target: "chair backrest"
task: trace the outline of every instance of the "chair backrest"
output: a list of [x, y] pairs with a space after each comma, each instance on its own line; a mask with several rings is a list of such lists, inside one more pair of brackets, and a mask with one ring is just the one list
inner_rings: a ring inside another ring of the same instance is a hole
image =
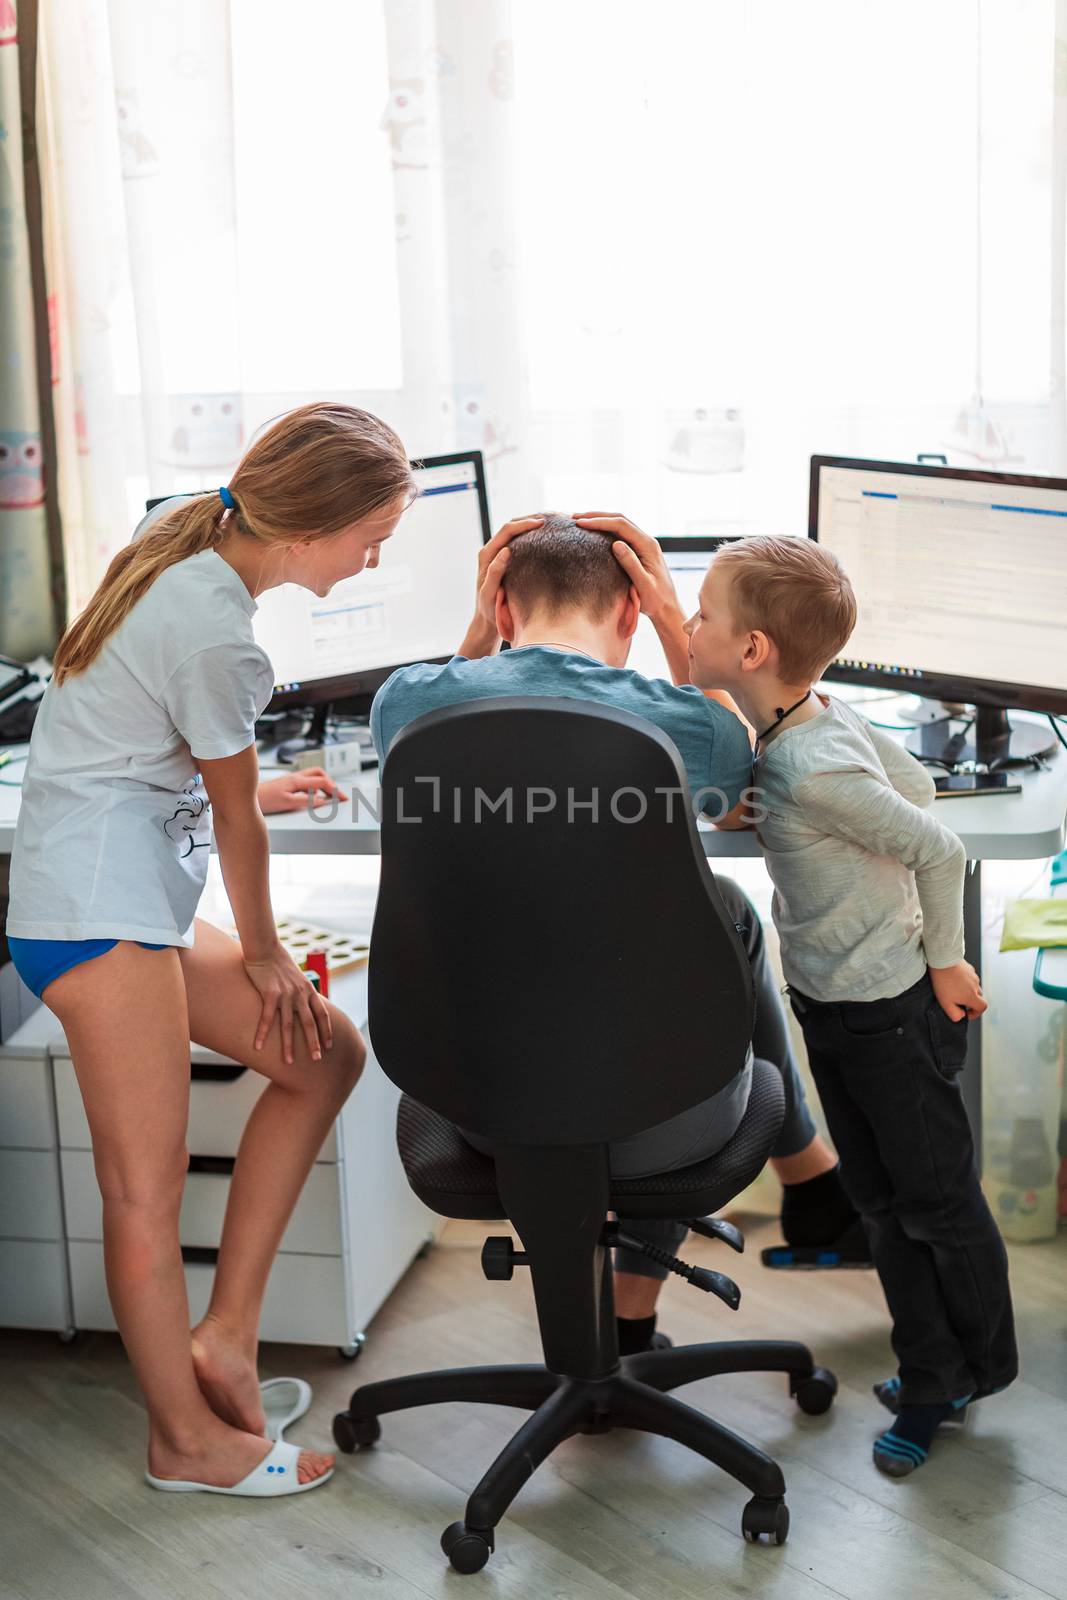
[[691, 1107], [726, 1085], [744, 1064], [752, 1030], [754, 999], [749, 962], [716, 887], [694, 822], [684, 768], [672, 741], [646, 720], [593, 702], [517, 697], [473, 701], [429, 713], [408, 725], [392, 746], [382, 774], [382, 877], [371, 943], [369, 1025], [375, 1053], [386, 1074], [405, 1091], [466, 1129], [493, 1140], [538, 1147], [599, 1144], [640, 1132]]

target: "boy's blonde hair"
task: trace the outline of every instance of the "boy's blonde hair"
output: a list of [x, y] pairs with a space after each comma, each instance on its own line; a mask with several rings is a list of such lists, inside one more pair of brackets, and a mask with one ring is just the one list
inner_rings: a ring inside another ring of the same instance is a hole
[[67, 627], [54, 654], [53, 679], [58, 684], [89, 666], [128, 613], [163, 571], [190, 556], [214, 548], [233, 527], [268, 548], [289, 545], [308, 535], [326, 537], [415, 495], [417, 486], [403, 444], [390, 426], [368, 412], [339, 403], [322, 402], [303, 405], [280, 418], [247, 449], [229, 480], [235, 508], [227, 512], [217, 492], [204, 494], [164, 514], [139, 537], [117, 553], [84, 611]]
[[739, 630], [755, 629], [766, 633], [778, 648], [780, 677], [786, 682], [799, 685], [814, 682], [838, 655], [856, 626], [857, 606], [851, 583], [836, 557], [824, 547], [805, 537], [750, 536], [723, 546], [714, 557], [715, 569], [730, 578], [730, 609]]

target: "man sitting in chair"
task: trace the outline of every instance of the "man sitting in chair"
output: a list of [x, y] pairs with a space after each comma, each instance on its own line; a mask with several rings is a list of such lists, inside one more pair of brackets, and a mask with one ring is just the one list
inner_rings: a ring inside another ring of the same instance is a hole
[[[688, 642], [674, 585], [658, 544], [622, 518], [546, 516], [509, 522], [480, 553], [474, 618], [456, 656], [445, 665], [416, 664], [394, 672], [375, 698], [370, 724], [381, 760], [404, 725], [425, 713], [458, 702], [494, 696], [553, 696], [601, 702], [651, 720], [674, 742], [685, 765], [691, 792], [706, 795], [704, 810], [714, 821], [738, 822], [753, 763], [749, 730], [727, 696], [706, 695], [688, 683]], [[777, 1066], [785, 1087], [786, 1115], [771, 1161], [784, 1186], [781, 1223], [786, 1242], [813, 1265], [870, 1264], [861, 1223], [841, 1187], [835, 1156], [818, 1134], [807, 1106], [755, 907], [733, 882], [717, 877], [717, 885], [749, 955], [756, 992], [753, 1052]], [[609, 1147], [613, 1173], [637, 1177], [693, 1164], [719, 1151], [734, 1133], [747, 1107], [752, 1051], [745, 1067], [725, 1089], [666, 1123]], [[665, 1270], [635, 1251], [616, 1251], [615, 1299], [622, 1355], [670, 1342], [655, 1330], [655, 1307]], [[642, 609], [658, 632], [674, 681], [649, 679], [625, 666]], [[686, 1234], [683, 1222], [629, 1221], [629, 1231], [676, 1254]]]

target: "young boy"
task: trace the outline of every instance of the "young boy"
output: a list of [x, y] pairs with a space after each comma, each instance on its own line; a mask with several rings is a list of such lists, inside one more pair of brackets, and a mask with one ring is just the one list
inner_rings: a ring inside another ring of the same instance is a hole
[[775, 889], [772, 911], [781, 939], [782, 964], [849, 1195], [863, 1217], [891, 1314], [900, 1374], [874, 1388], [896, 1420], [874, 1443], [875, 1464], [893, 1476], [904, 1476], [925, 1461], [936, 1429], [974, 1399], [998, 1391], [1017, 1376], [1017, 1358], [1005, 1249], [981, 1191], [958, 1077], [966, 1056], [967, 1021], [986, 1010], [977, 974], [963, 958], [962, 889], [965, 859], [961, 842], [925, 809], [934, 799], [934, 784], [919, 763], [848, 707], [811, 687], [853, 632], [857, 606], [847, 577], [832, 553], [807, 539], [753, 537], [724, 548], [714, 558], [700, 592], [699, 612], [689, 621], [691, 681], [728, 691], [757, 732], [754, 784], [759, 793], [758, 832]]

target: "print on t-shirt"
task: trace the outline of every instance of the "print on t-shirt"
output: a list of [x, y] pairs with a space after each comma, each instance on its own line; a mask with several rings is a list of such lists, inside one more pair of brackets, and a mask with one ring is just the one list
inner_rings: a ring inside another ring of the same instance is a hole
[[184, 790], [173, 815], [163, 823], [163, 830], [171, 840], [180, 846], [179, 857], [184, 860], [197, 848], [210, 848], [210, 838], [198, 842], [192, 837], [198, 830], [201, 819], [209, 808], [209, 802], [200, 789], [201, 776], [197, 775]]

